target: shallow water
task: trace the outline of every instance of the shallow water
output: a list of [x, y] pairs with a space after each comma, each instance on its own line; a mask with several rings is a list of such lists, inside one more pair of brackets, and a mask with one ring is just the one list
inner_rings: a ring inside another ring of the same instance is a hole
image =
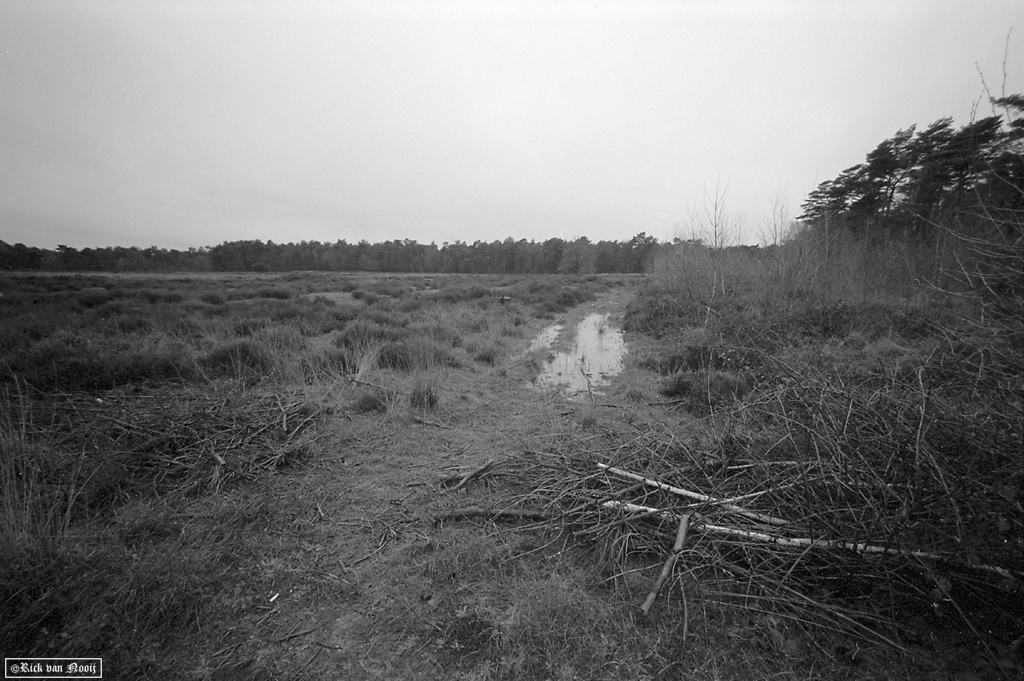
[[546, 328], [537, 335], [532, 342], [528, 352], [532, 352], [538, 350], [550, 347], [557, 338], [559, 334], [564, 327], [560, 324], [556, 324]]
[[[592, 314], [583, 319], [578, 326], [574, 344], [570, 351], [557, 353], [554, 357], [546, 362], [538, 379], [543, 385], [564, 387], [569, 393], [588, 392], [588, 381], [591, 388], [607, 384], [613, 377], [622, 371], [625, 345], [622, 333], [607, 323], [608, 314]], [[552, 326], [544, 330], [535, 340], [531, 349], [538, 349], [550, 345], [560, 330], [561, 326]]]

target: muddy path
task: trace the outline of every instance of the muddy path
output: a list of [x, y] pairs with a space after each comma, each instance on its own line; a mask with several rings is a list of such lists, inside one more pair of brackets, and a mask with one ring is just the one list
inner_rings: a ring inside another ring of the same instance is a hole
[[[558, 385], [555, 359], [573, 350], [582, 321], [584, 331], [628, 353], [619, 331], [632, 290], [621, 286], [552, 320], [531, 319], [521, 337], [512, 340], [503, 358], [492, 367], [479, 364], [449, 371], [442, 376], [438, 408], [418, 416], [408, 412], [363, 416], [350, 414], [346, 404], [352, 393], [340, 391], [322, 441], [324, 454], [309, 467], [272, 480], [269, 494], [300, 500], [305, 511], [286, 529], [272, 528], [259, 540], [264, 548], [263, 565], [253, 566], [259, 591], [240, 595], [242, 613], [232, 627], [211, 633], [201, 667], [192, 671], [193, 678], [275, 678], [336, 679], [442, 678], [463, 659], [457, 642], [450, 649], [437, 642], [451, 638], [426, 636], [414, 613], [444, 600], [437, 592], [437, 582], [423, 579], [419, 571], [440, 529], [433, 519], [440, 510], [485, 502], [492, 489], [515, 484], [514, 471], [501, 469], [501, 463], [530, 448], [544, 448], [545, 438], [564, 430], [598, 394], [603, 405], [618, 401], [616, 364], [588, 367], [593, 392]], [[437, 483], [447, 476], [474, 469], [490, 460], [499, 463], [496, 475], [479, 484], [450, 492]], [[563, 373], [573, 373], [577, 359], [561, 360]], [[539, 334], [552, 327], [545, 344], [534, 344]], [[612, 408], [598, 418], [616, 416]]]

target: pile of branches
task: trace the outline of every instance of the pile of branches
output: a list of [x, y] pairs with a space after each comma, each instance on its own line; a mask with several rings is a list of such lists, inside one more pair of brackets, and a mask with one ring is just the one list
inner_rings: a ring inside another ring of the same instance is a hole
[[544, 457], [543, 478], [534, 481], [534, 493], [525, 501], [564, 523], [576, 538], [594, 541], [625, 572], [628, 560], [643, 555], [666, 565], [643, 610], [648, 611], [668, 573], [698, 573], [703, 595], [811, 626], [901, 647], [942, 634], [1005, 646], [1024, 635], [1024, 518], [1020, 455], [1013, 428], [987, 428], [959, 406], [923, 389], [919, 375], [904, 384], [852, 386], [826, 376], [803, 376], [762, 392], [718, 424], [724, 426], [698, 442], [685, 443], [670, 432], [651, 430], [613, 449], [576, 456]]
[[104, 506], [131, 496], [168, 493], [199, 494], [241, 481], [250, 481], [306, 456], [325, 409], [297, 395], [264, 394], [251, 390], [227, 388], [215, 391], [175, 387], [150, 391], [124, 390], [101, 393], [48, 393], [36, 396], [8, 395], [6, 401], [19, 415], [18, 427], [24, 439], [39, 448], [38, 473], [57, 487], [71, 483], [86, 506]]

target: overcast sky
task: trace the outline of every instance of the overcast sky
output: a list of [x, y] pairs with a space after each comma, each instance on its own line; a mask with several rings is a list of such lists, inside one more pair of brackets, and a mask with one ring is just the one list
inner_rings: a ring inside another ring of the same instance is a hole
[[0, 240], [37, 246], [211, 246], [231, 239], [464, 241], [555, 237], [626, 240], [642, 231], [664, 240], [687, 230], [692, 210], [705, 191], [727, 188], [728, 209], [745, 220], [745, 242], [754, 242], [773, 197], [784, 196], [794, 217], [809, 190], [853, 164], [900, 128], [949, 116], [965, 124], [983, 92], [979, 68], [995, 95], [1003, 86], [1004, 47], [1011, 29], [1005, 92], [1024, 93], [1024, 0], [748, 1], [602, 2], [342, 2], [238, 0], [0, 0]]

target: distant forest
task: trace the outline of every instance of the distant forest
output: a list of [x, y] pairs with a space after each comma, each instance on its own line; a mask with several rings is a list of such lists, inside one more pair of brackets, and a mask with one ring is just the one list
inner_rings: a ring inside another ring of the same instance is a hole
[[256, 240], [227, 242], [211, 248], [194, 248], [184, 251], [152, 247], [143, 249], [119, 247], [77, 249], [62, 245], [50, 250], [0, 242], [0, 270], [89, 271], [131, 271], [136, 272], [201, 271], [276, 272], [304, 270], [321, 271], [540, 274], [641, 273], [659, 247], [656, 238], [640, 233], [627, 242], [603, 241], [595, 243], [584, 237], [571, 241], [555, 238], [542, 242], [508, 239], [493, 242], [422, 244], [409, 240], [396, 240], [372, 244], [365, 241], [352, 244], [342, 240], [333, 243], [307, 242], [281, 244]]
[[[766, 252], [786, 242], [826, 241], [843, 234], [869, 245], [904, 243], [931, 244], [946, 229], [979, 236], [995, 227], [1005, 239], [1024, 238], [1020, 232], [1024, 214], [1024, 95], [1013, 95], [992, 100], [994, 114], [955, 129], [950, 118], [943, 118], [920, 130], [912, 126], [883, 141], [860, 163], [821, 183], [802, 204], [803, 213], [795, 224], [776, 231]], [[240, 272], [333, 271], [525, 274], [641, 273], [660, 253], [687, 246], [715, 246], [718, 240], [702, 241], [700, 237], [714, 236], [721, 224], [692, 224], [694, 238], [686, 242], [660, 244], [642, 232], [628, 241], [591, 241], [584, 236], [571, 241], [555, 238], [540, 242], [511, 239], [491, 242], [423, 244], [408, 240], [321, 243], [317, 241], [281, 244], [256, 240], [226, 242], [213, 247], [178, 250], [116, 247], [75, 249], [64, 245], [48, 250], [0, 241], [0, 270], [91, 271], [236, 271]]]

